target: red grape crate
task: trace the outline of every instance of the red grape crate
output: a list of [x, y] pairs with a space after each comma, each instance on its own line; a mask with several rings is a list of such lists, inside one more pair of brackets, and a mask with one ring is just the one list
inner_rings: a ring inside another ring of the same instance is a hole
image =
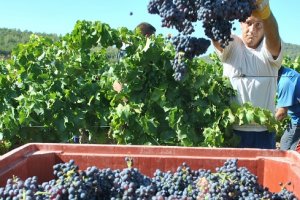
[[258, 177], [258, 182], [264, 186], [269, 188], [271, 192], [277, 192], [281, 190], [279, 183], [291, 183], [286, 185], [287, 189], [295, 194], [299, 199], [300, 195], [300, 154], [293, 151], [268, 150], [258, 149], [219, 148], [185, 147], [163, 146], [118, 145], [69, 144], [35, 143], [30, 143], [15, 149], [1, 156], [0, 157], [0, 187], [4, 187], [8, 178], [16, 176], [24, 180], [28, 177], [37, 176], [40, 183], [53, 179], [53, 167], [55, 164], [67, 162], [73, 159], [81, 171], [91, 166], [95, 166], [99, 168], [124, 169], [127, 165], [124, 158], [130, 157], [133, 161], [132, 165], [145, 175], [152, 177], [156, 169], [175, 172], [179, 166], [185, 163], [193, 170], [204, 169], [215, 171], [217, 167], [223, 166], [224, 162], [229, 159], [238, 159], [238, 166], [246, 168]]

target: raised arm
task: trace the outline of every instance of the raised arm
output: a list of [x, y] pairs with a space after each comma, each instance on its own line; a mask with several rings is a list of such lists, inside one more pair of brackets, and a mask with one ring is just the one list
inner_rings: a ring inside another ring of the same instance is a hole
[[257, 3], [258, 7], [252, 14], [256, 17], [262, 19], [263, 23], [265, 36], [266, 42], [266, 46], [268, 50], [272, 55], [275, 59], [279, 56], [281, 49], [281, 41], [277, 22], [273, 14], [270, 9], [269, 2], [269, 0], [257, 0]]
[[280, 37], [277, 23], [275, 18], [272, 13], [271, 13], [269, 17], [267, 19], [263, 20], [264, 28], [265, 32], [266, 46], [268, 50], [272, 55], [275, 59], [279, 56], [281, 49], [281, 41]]

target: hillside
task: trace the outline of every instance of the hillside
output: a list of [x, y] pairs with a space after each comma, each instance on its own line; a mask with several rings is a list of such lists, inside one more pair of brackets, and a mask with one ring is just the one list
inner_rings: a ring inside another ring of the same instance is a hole
[[284, 56], [288, 56], [289, 57], [293, 60], [297, 57], [300, 56], [300, 45], [293, 44], [289, 43], [283, 43], [284, 52]]
[[35, 34], [47, 37], [49, 37], [54, 40], [58, 40], [59, 36], [55, 34], [40, 33], [36, 33], [29, 31], [21, 31], [16, 29], [0, 28], [0, 57], [8, 57], [13, 49], [20, 43], [25, 43], [29, 41], [30, 35], [34, 33]]
[[[30, 40], [29, 39], [30, 35], [34, 33], [35, 34], [44, 36], [52, 38], [54, 40], [58, 40], [60, 36], [59, 36], [55, 34], [39, 33], [35, 33], [30, 31], [21, 31], [17, 29], [0, 28], [0, 58], [3, 57], [8, 57], [13, 49], [14, 48], [20, 43], [25, 43]], [[289, 43], [283, 43], [284, 53], [285, 51], [284, 56], [288, 56], [293, 60], [298, 56], [300, 56], [300, 45], [293, 44]], [[210, 61], [209, 57], [207, 56], [203, 56], [202, 58], [208, 61]]]

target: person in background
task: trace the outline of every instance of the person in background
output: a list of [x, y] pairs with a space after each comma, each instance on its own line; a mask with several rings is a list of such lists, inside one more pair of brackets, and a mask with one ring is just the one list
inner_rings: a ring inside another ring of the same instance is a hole
[[[134, 30], [137, 32], [139, 32], [146, 37], [150, 37], [150, 36], [155, 34], [156, 30], [154, 26], [146, 22], [141, 22], [143, 23], [138, 24]], [[117, 81], [114, 81], [113, 85], [113, 89], [117, 92], [121, 92], [122, 88], [122, 84]], [[119, 59], [125, 55], [125, 48], [123, 46], [119, 53], [118, 58]]]
[[280, 150], [294, 150], [300, 153], [300, 73], [290, 68], [282, 66], [279, 71], [278, 74], [277, 100], [277, 108], [275, 116], [277, 120], [282, 120], [289, 115], [291, 121], [281, 138], [280, 143]]
[[[254, 106], [269, 110], [275, 114], [275, 102], [277, 83], [277, 74], [282, 62], [282, 46], [277, 22], [270, 8], [268, 0], [257, 0], [257, 9], [253, 11], [251, 16], [247, 18], [245, 22], [241, 22], [241, 26], [242, 36], [232, 35], [233, 39], [228, 45], [223, 48], [221, 44], [217, 41], [212, 41], [216, 52], [223, 64], [223, 75], [229, 78], [232, 86], [237, 91], [236, 102], [241, 105], [249, 101]], [[239, 147], [244, 148], [253, 148], [276, 149], [275, 133], [269, 132], [265, 126], [261, 126], [257, 124], [248, 124], [246, 125], [234, 125], [232, 132], [240, 138]]]
[[[155, 27], [150, 24], [146, 22], [141, 22], [143, 23], [138, 24], [134, 30], [135, 32], [139, 32], [143, 35], [147, 37], [151, 37], [150, 36], [155, 34], [156, 30]], [[118, 59], [119, 59], [125, 56], [126, 54], [125, 49], [127, 46], [123, 44], [123, 46], [122, 46], [118, 55]]]
[[135, 29], [135, 31], [140, 31], [141, 34], [147, 37], [151, 37], [150, 36], [155, 34], [156, 30], [156, 28], [150, 24], [146, 22], [143, 22], [138, 25], [137, 26]]

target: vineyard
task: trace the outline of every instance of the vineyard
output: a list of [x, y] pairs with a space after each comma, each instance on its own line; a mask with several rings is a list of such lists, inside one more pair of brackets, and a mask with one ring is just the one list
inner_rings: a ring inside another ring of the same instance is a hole
[[[198, 57], [185, 60], [187, 72], [181, 81], [175, 81], [172, 63], [177, 51], [171, 41], [162, 35], [153, 36], [146, 38], [139, 33], [125, 28], [113, 29], [107, 24], [99, 22], [79, 21], [75, 25], [74, 30], [57, 41], [53, 41], [46, 37], [32, 35], [29, 42], [18, 46], [13, 51], [10, 59], [0, 61], [1, 68], [0, 81], [2, 91], [0, 95], [0, 149], [1, 153], [20, 145], [30, 142], [73, 142], [73, 136], [85, 135], [88, 143], [131, 144], [194, 146], [227, 147], [235, 146], [237, 140], [230, 131], [233, 124], [244, 124], [253, 123], [262, 124], [281, 135], [283, 130], [283, 125], [276, 121], [269, 111], [253, 107], [249, 104], [238, 106], [231, 103], [230, 99], [235, 94], [228, 80], [222, 76], [222, 65], [214, 54], [209, 56], [213, 62], [209, 63]], [[123, 46], [127, 46], [123, 57], [116, 60], [107, 55], [110, 48], [119, 49]], [[284, 63], [290, 67], [299, 70], [300, 59], [293, 60], [286, 58]], [[112, 88], [115, 81], [122, 83], [123, 87], [119, 93]]]

